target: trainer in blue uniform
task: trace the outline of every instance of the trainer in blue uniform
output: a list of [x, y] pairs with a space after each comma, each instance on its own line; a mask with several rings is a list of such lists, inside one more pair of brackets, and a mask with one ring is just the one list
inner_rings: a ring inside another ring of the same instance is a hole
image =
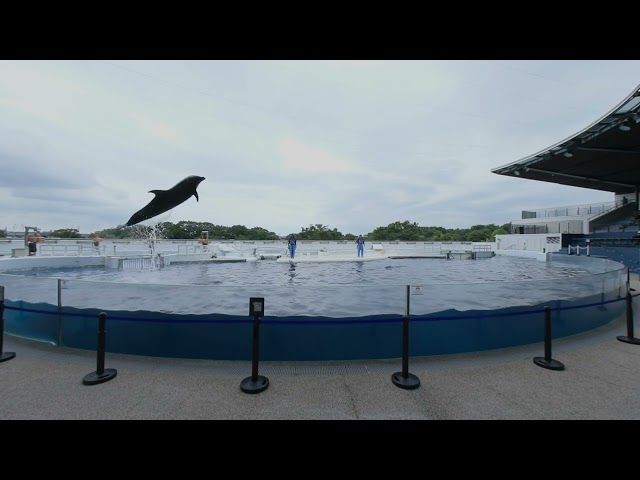
[[291, 234], [288, 241], [288, 247], [291, 259], [292, 258], [293, 259], [295, 255], [296, 245], [296, 240], [294, 236], [294, 234]]
[[360, 234], [356, 241], [357, 245], [357, 256], [359, 257], [363, 257], [364, 253], [364, 247], [365, 243], [364, 238]]

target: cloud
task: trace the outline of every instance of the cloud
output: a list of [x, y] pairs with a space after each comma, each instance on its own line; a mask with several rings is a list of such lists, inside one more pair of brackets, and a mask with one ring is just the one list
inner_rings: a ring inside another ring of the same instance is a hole
[[148, 190], [169, 188], [188, 175], [201, 175], [207, 178], [199, 187], [200, 202], [188, 201], [171, 211], [169, 221], [191, 220], [226, 225], [259, 226], [283, 235], [319, 222], [346, 233], [364, 233], [393, 222], [408, 220], [427, 226], [463, 228], [482, 223], [502, 224], [519, 218], [521, 210], [610, 201], [613, 194], [498, 176], [490, 169], [521, 159], [568, 137], [603, 116], [638, 85], [640, 61], [346, 61], [16, 61], [0, 60], [0, 229], [15, 224], [35, 224], [43, 229], [80, 227], [87, 232], [119, 225], [153, 198]]

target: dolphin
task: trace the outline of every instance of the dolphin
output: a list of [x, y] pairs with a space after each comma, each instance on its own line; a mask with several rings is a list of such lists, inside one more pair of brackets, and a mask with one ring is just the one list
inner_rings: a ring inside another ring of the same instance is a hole
[[185, 178], [177, 184], [168, 190], [152, 190], [148, 192], [155, 194], [155, 197], [144, 207], [132, 215], [124, 226], [131, 226], [168, 211], [186, 201], [193, 195], [199, 202], [199, 198], [196, 189], [201, 182], [206, 179], [205, 177], [192, 175]]

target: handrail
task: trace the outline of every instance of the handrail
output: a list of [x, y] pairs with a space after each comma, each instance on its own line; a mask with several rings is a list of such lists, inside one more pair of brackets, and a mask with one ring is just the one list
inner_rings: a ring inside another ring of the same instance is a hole
[[636, 203], [635, 201], [631, 201], [626, 204], [616, 204], [612, 207], [600, 213], [595, 215], [588, 220], [590, 223], [597, 219], [614, 210], [624, 208], [622, 207], [627, 207]]
[[581, 249], [585, 249], [587, 256], [590, 256], [590, 245], [583, 247], [579, 245], [573, 246], [569, 245], [568, 248], [568, 255], [571, 255], [572, 249], [575, 249], [577, 257], [581, 255], [580, 254]]
[[[615, 202], [599, 202], [601, 203], [586, 204], [566, 206], [554, 207], [536, 210], [523, 210], [521, 214], [527, 213], [531, 213], [535, 215], [534, 217], [524, 217], [520, 220], [526, 220], [534, 218], [553, 218], [559, 216], [581, 216], [580, 211], [582, 209], [588, 209], [590, 210], [594, 207], [604, 207], [608, 205], [612, 205], [612, 209], [616, 207]], [[556, 212], [559, 210], [566, 210], [566, 215], [557, 215], [547, 216], [546, 213], [552, 212]], [[581, 215], [587, 216], [591, 214], [589, 213]], [[593, 215], [598, 215], [604, 212], [600, 212]], [[571, 215], [568, 211], [572, 210]]]

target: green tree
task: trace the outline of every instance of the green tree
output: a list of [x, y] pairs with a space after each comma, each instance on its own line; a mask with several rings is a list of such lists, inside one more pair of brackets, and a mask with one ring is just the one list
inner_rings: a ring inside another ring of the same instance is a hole
[[301, 232], [295, 235], [297, 238], [303, 240], [343, 240], [343, 234], [335, 229], [330, 229], [326, 226], [322, 224], [318, 224], [312, 225], [311, 223], [307, 229], [303, 227]]
[[401, 222], [397, 221], [385, 227], [378, 227], [367, 236], [372, 240], [389, 241], [416, 241], [421, 240], [421, 230], [417, 223], [406, 221]]
[[503, 229], [505, 228], [500, 227], [492, 232], [491, 236], [490, 241], [494, 242], [495, 240], [496, 235], [501, 235], [508, 234], [507, 230]]
[[254, 227], [248, 230], [248, 239], [263, 240], [278, 240], [278, 235], [263, 228], [259, 227]]
[[91, 234], [92, 237], [99, 237], [105, 239], [115, 238], [119, 239], [124, 238], [130, 238], [132, 235], [132, 227], [126, 227], [124, 228], [113, 228], [97, 231]]
[[50, 236], [54, 237], [63, 238], [81, 238], [81, 236], [78, 230], [79, 229], [57, 229], [59, 230], [54, 230], [50, 232]]
[[[483, 225], [479, 224], [466, 228], [448, 229], [434, 226], [422, 227], [415, 222], [405, 220], [392, 223], [386, 226], [378, 227], [371, 232], [364, 235], [368, 240], [389, 241], [425, 241], [446, 242], [495, 240], [495, 235], [508, 233], [511, 227], [510, 223], [500, 226], [492, 224]], [[174, 239], [198, 239], [202, 231], [208, 231], [210, 241], [219, 240], [275, 240], [279, 238], [275, 233], [261, 227], [248, 228], [242, 225], [225, 226], [213, 224], [209, 222], [181, 221], [175, 224], [168, 222], [159, 223], [156, 228], [159, 238]], [[295, 236], [301, 240], [355, 240], [356, 236], [352, 233], [344, 234], [323, 224], [309, 224], [309, 227], [304, 228]], [[151, 232], [151, 227], [136, 225], [131, 227], [106, 229], [92, 234], [104, 238], [147, 238]]]

